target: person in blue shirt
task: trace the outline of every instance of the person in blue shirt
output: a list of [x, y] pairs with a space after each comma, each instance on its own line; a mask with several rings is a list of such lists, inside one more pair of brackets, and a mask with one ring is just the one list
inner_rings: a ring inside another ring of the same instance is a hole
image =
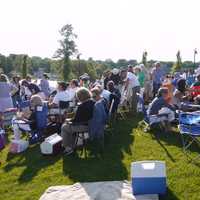
[[164, 79], [164, 73], [162, 69], [161, 70], [161, 66], [159, 62], [157, 62], [156, 61], [155, 66], [152, 71], [153, 88], [154, 97], [156, 95], [158, 90], [162, 84], [162, 82]]
[[[149, 120], [149, 124], [151, 125], [159, 123], [161, 123], [161, 125], [163, 125], [164, 130], [167, 132], [171, 130], [171, 126], [170, 122], [174, 120], [175, 118], [175, 110], [168, 102], [169, 93], [168, 88], [160, 88], [157, 95], [149, 106], [147, 113]], [[164, 111], [163, 113], [163, 109], [167, 111], [166, 112]], [[162, 110], [162, 114], [161, 112]]]
[[168, 92], [168, 88], [160, 88], [157, 95], [149, 106], [147, 113], [150, 115], [157, 115], [162, 108], [166, 107], [170, 109], [170, 110], [174, 110], [173, 106], [172, 106], [168, 103], [168, 99], [169, 95]]
[[108, 114], [106, 111], [106, 102], [104, 98], [102, 97], [101, 96], [101, 91], [98, 89], [100, 88], [94, 88], [91, 90], [92, 96], [92, 97], [95, 102], [93, 113], [93, 116], [90, 122], [89, 129], [90, 129], [89, 134], [90, 132], [90, 139], [98, 139], [103, 137], [104, 133], [105, 126], [108, 119]]

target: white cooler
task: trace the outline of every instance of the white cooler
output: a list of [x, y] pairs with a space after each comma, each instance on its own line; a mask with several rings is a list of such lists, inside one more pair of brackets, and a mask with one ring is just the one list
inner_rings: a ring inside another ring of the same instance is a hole
[[62, 138], [61, 136], [57, 134], [54, 134], [52, 135], [44, 140], [45, 141], [40, 144], [41, 153], [45, 155], [51, 155], [56, 154], [60, 152], [62, 148]]
[[134, 195], [151, 194], [165, 194], [166, 192], [166, 169], [165, 162], [161, 161], [140, 161], [138, 162], [133, 162], [131, 165], [131, 173], [132, 185], [133, 193]]

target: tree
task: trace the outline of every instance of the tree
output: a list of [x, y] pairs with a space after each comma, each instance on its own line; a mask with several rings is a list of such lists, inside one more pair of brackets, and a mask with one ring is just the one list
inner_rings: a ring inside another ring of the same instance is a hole
[[117, 62], [117, 68], [122, 68], [127, 67], [128, 64], [126, 63], [128, 63], [126, 59], [119, 59]]
[[143, 63], [146, 68], [147, 66], [147, 55], [148, 55], [147, 51], [144, 51], [142, 57], [142, 63]]
[[180, 51], [179, 49], [176, 55], [177, 59], [177, 60], [172, 69], [173, 72], [176, 72], [181, 70], [182, 62]]
[[22, 77], [25, 78], [26, 78], [27, 74], [27, 57], [29, 56], [25, 55], [23, 57], [22, 70]]
[[0, 64], [1, 72], [0, 73], [3, 72], [5, 73], [6, 68], [5, 70], [6, 64], [6, 56], [0, 54]]
[[74, 40], [78, 37], [77, 36], [73, 31], [73, 28], [71, 24], [66, 24], [68, 25], [63, 26], [59, 32], [61, 34], [62, 38], [60, 41], [59, 39], [60, 47], [55, 53], [55, 58], [61, 58], [63, 61], [63, 77], [65, 81], [68, 80], [70, 73], [71, 69], [70, 68], [70, 56], [77, 52], [77, 47]]

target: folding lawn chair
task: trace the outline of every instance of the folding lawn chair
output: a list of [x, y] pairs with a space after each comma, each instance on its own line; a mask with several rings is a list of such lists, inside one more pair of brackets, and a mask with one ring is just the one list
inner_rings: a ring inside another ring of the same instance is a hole
[[[87, 132], [85, 131], [78, 131], [74, 133], [75, 137], [75, 142], [74, 149], [78, 149], [76, 148], [81, 147], [81, 153], [85, 156], [83, 157], [87, 157], [87, 152], [85, 151], [87, 151], [86, 147], [87, 149], [86, 145], [87, 147], [87, 142], [89, 138], [88, 130]], [[83, 143], [80, 145], [79, 142]]]
[[[187, 155], [189, 155], [188, 152], [189, 148], [191, 147], [193, 143], [196, 143], [200, 148], [200, 114], [199, 112], [195, 112], [191, 113], [190, 113], [183, 112], [179, 113], [179, 129], [181, 136], [182, 140], [183, 150]], [[197, 160], [199, 157], [200, 159], [200, 153], [199, 155], [192, 159], [193, 160]]]
[[33, 144], [39, 142], [42, 138], [43, 133], [46, 127], [47, 127], [47, 123], [48, 109], [47, 105], [42, 105], [44, 106], [38, 106], [35, 108], [36, 120], [36, 130], [26, 131], [20, 128], [20, 124], [25, 124], [23, 125], [29, 124], [30, 126], [31, 122], [32, 121], [26, 120], [17, 120], [12, 123], [14, 123], [18, 125], [19, 129], [23, 132], [28, 132], [30, 136], [29, 141], [30, 144]]

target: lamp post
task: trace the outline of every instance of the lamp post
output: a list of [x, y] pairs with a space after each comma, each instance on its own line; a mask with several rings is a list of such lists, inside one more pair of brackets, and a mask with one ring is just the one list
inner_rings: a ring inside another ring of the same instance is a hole
[[80, 52], [77, 56], [78, 62], [78, 77], [82, 76], [81, 75], [81, 71], [80, 66], [81, 68], [80, 58], [81, 54]]
[[194, 50], [194, 69], [196, 66], [196, 58], [197, 52], [198, 54], [196, 47]]

